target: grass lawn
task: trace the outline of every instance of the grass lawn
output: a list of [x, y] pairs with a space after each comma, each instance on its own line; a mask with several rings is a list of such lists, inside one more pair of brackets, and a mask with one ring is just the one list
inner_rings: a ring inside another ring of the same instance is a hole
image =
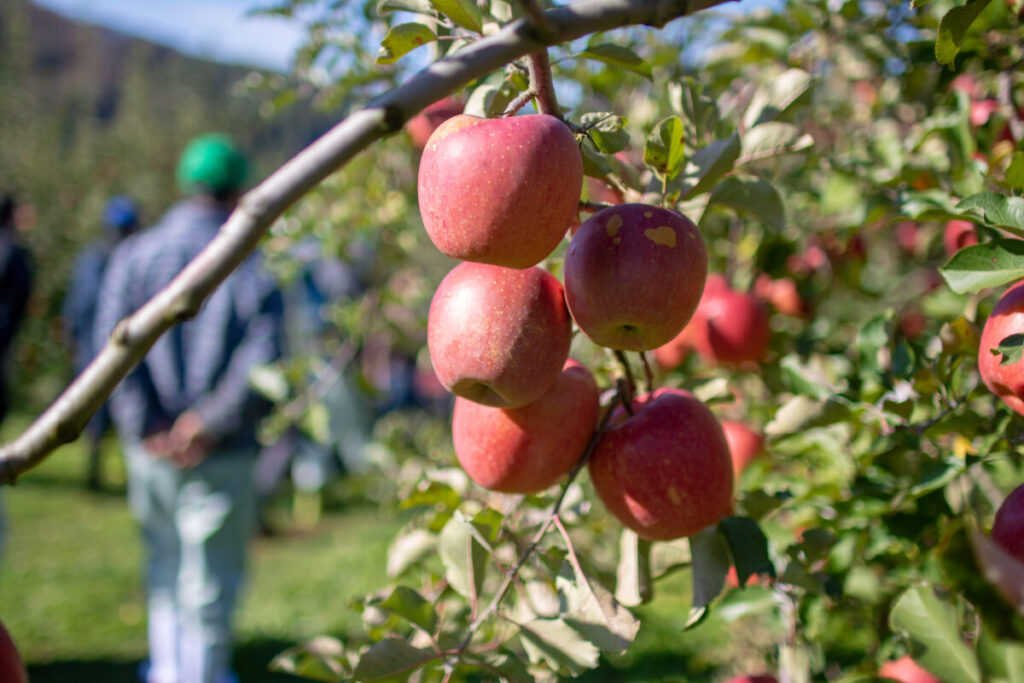
[[[7, 515], [7, 544], [0, 563], [0, 619], [7, 625], [25, 657], [33, 683], [126, 683], [138, 680], [136, 671], [147, 650], [141, 568], [141, 545], [125, 500], [122, 465], [114, 440], [108, 440], [105, 462], [108, 490], [97, 494], [84, 487], [85, 453], [81, 443], [67, 445], [2, 493]], [[385, 550], [402, 522], [365, 504], [327, 510], [312, 533], [287, 533], [257, 540], [252, 547], [250, 580], [238, 614], [235, 665], [243, 683], [256, 683], [300, 680], [266, 671], [269, 661], [283, 650], [318, 634], [364, 640], [359, 614], [348, 607], [352, 600], [385, 587]], [[581, 678], [585, 683], [696, 681], [720, 680], [710, 672], [725, 661], [737, 666], [735, 639], [714, 619], [687, 634], [681, 630], [689, 607], [689, 574], [682, 571], [658, 586], [656, 602], [638, 610], [644, 624], [629, 654], [611, 658]], [[0, 435], [6, 442], [26, 421], [12, 415]], [[747, 657], [757, 652], [744, 646]]]

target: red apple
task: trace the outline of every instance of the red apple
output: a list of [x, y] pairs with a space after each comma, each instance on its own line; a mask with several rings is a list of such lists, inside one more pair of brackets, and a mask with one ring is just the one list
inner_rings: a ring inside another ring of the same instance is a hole
[[943, 235], [943, 242], [945, 251], [947, 258], [951, 258], [957, 252], [965, 247], [978, 244], [979, 240], [975, 224], [969, 221], [956, 219], [948, 221], [944, 226]]
[[908, 256], [913, 257], [917, 255], [920, 229], [917, 223], [913, 221], [901, 221], [895, 224], [895, 233], [896, 241], [902, 253]]
[[753, 292], [757, 298], [768, 304], [781, 314], [796, 317], [805, 315], [807, 311], [806, 306], [800, 294], [796, 283], [792, 278], [786, 277], [774, 279], [766, 273], [762, 273], [756, 278]]
[[515, 268], [526, 268], [539, 263], [557, 247], [577, 214], [583, 181], [582, 159], [575, 136], [563, 122], [552, 116], [540, 114], [491, 119], [460, 115], [450, 118], [433, 133], [421, 158], [418, 179], [419, 208], [427, 233], [440, 251], [454, 258]]
[[730, 288], [725, 277], [717, 273], [709, 273], [706, 278], [705, 285], [698, 307], [690, 321], [674, 338], [654, 350], [654, 357], [659, 366], [664, 370], [671, 370], [679, 366], [689, 353], [696, 349], [696, 330], [699, 326], [700, 304], [715, 292]]
[[648, 540], [665, 540], [690, 536], [715, 523], [731, 509], [734, 477], [728, 444], [719, 423], [707, 406], [684, 390], [662, 389], [633, 401], [631, 416], [620, 407], [611, 420], [611, 425], [600, 437], [588, 465], [591, 482], [605, 507], [625, 526]]
[[506, 409], [486, 406], [461, 398], [456, 398], [453, 415], [453, 439], [456, 456], [466, 473], [482, 487], [502, 492], [527, 494], [539, 492], [555, 484], [567, 474], [581, 457], [595, 429], [599, 408], [599, 390], [590, 371], [570, 358], [553, 386], [536, 401], [517, 408]]
[[445, 276], [434, 295], [428, 314], [428, 347], [434, 371], [442, 385], [454, 394], [487, 405], [511, 408], [524, 405], [538, 399], [555, 383], [568, 356], [572, 330], [561, 284], [551, 274], [537, 267], [522, 270], [472, 263], [461, 263]]
[[1009, 494], [996, 512], [991, 534], [992, 541], [1018, 560], [1024, 564], [1024, 485], [1020, 485]]
[[22, 659], [14, 641], [6, 627], [0, 622], [0, 680], [4, 683], [28, 683], [29, 679]]
[[463, 105], [461, 101], [452, 96], [448, 96], [430, 105], [409, 120], [404, 128], [415, 146], [421, 150], [425, 147], [432, 133], [446, 120], [462, 113]]
[[768, 349], [771, 334], [769, 313], [753, 294], [741, 293], [727, 287], [710, 292], [702, 299], [692, 322], [694, 347], [701, 356], [711, 362], [738, 364], [762, 361]]
[[993, 353], [1003, 339], [1016, 334], [1024, 334], [1024, 281], [1020, 281], [1005, 292], [992, 310], [984, 325], [979, 342], [978, 361], [980, 375], [987, 387], [1015, 412], [1024, 415], [1024, 358], [1002, 366], [1003, 354]]
[[881, 665], [878, 672], [879, 677], [892, 679], [901, 683], [941, 683], [941, 681], [915, 662], [908, 654], [899, 659], [888, 661]]
[[993, 99], [985, 99], [983, 100], [972, 100], [970, 108], [970, 121], [973, 126], [979, 127], [985, 125], [989, 120], [993, 112], [999, 110], [999, 104], [997, 100]]
[[699, 301], [706, 277], [708, 257], [703, 240], [696, 226], [680, 213], [651, 205], [634, 203], [615, 206], [600, 211], [586, 221], [573, 236], [566, 258], [564, 275], [567, 300], [571, 314], [582, 331], [597, 344], [615, 349], [640, 351], [658, 347], [675, 337], [691, 318]]
[[736, 420], [721, 420], [720, 422], [729, 447], [735, 475], [738, 478], [748, 465], [762, 453], [764, 445], [764, 437], [743, 422]]

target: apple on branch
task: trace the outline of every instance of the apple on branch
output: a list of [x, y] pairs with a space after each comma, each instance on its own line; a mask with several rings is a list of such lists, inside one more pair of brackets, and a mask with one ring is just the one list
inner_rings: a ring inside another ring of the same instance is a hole
[[581, 457], [595, 429], [599, 410], [599, 391], [591, 371], [570, 358], [553, 386], [538, 400], [517, 408], [501, 408], [485, 406], [460, 397], [455, 400], [452, 425], [454, 449], [460, 463], [471, 479], [486, 489], [510, 493], [532, 494], [548, 488], [566, 476]]
[[998, 349], [1003, 340], [1018, 335], [1024, 335], [1024, 281], [1020, 281], [1008, 289], [1001, 297], [991, 312], [984, 325], [979, 342], [978, 361], [980, 375], [986, 386], [1014, 411], [1024, 415], [1024, 361], [1019, 358], [1012, 362], [1003, 363], [1006, 358]]
[[458, 98], [447, 96], [430, 105], [409, 120], [405, 126], [406, 131], [413, 143], [418, 149], [423, 150], [434, 131], [447, 120], [463, 112], [463, 104]]
[[602, 503], [624, 525], [649, 540], [667, 540], [693, 535], [729, 513], [732, 503], [734, 476], [728, 444], [720, 424], [707, 406], [687, 392], [676, 389], [659, 389], [632, 402], [630, 415], [621, 405], [612, 416], [609, 427], [600, 437], [588, 464], [590, 479]]
[[428, 312], [427, 338], [430, 357], [435, 374], [443, 386], [454, 394], [482, 404], [509, 408], [521, 406], [538, 399], [555, 383], [568, 356], [572, 332], [562, 286], [556, 278], [542, 268], [515, 269], [468, 262], [457, 265], [447, 274], [436, 290]]
[[544, 259], [558, 246], [577, 215], [583, 182], [582, 158], [575, 136], [563, 122], [551, 115], [539, 114], [490, 119], [466, 115], [454, 116], [440, 125], [427, 142], [420, 163], [418, 178], [418, 198], [421, 217], [430, 239], [442, 253], [458, 259], [516, 268], [529, 268]]
[[614, 206], [600, 211], [583, 223], [573, 236], [566, 256], [564, 277], [567, 301], [573, 318], [584, 333], [597, 344], [615, 349], [641, 351], [655, 348], [672, 339], [690, 320], [700, 299], [706, 277], [708, 258], [704, 242], [696, 226], [680, 213], [651, 205], [634, 203]]

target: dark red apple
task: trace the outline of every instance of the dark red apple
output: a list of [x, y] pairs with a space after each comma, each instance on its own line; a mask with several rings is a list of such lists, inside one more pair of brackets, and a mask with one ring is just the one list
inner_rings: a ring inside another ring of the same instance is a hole
[[430, 137], [437, 128], [447, 120], [463, 112], [463, 103], [455, 97], [448, 96], [430, 105], [409, 120], [404, 128], [415, 146], [422, 151]]
[[600, 211], [586, 221], [572, 237], [565, 263], [564, 277], [567, 300], [571, 314], [582, 331], [597, 344], [615, 349], [640, 351], [658, 347], [675, 337], [691, 318], [700, 299], [706, 277], [708, 257], [703, 240], [696, 226], [680, 213], [651, 205], [634, 203], [614, 206]]
[[728, 282], [723, 275], [716, 273], [709, 273], [706, 278], [705, 285], [698, 307], [690, 321], [674, 338], [654, 350], [654, 357], [659, 366], [664, 370], [671, 370], [679, 366], [689, 353], [695, 350], [696, 340], [696, 330], [702, 324], [699, 320], [701, 303], [715, 292], [729, 287]]
[[797, 284], [792, 278], [786, 277], [773, 279], [767, 273], [762, 273], [756, 278], [753, 292], [756, 297], [769, 305], [783, 315], [798, 317], [807, 314], [807, 307], [800, 294]]
[[915, 662], [908, 654], [898, 659], [885, 662], [880, 667], [878, 673], [879, 677], [892, 679], [901, 683], [941, 683], [941, 681]]
[[28, 683], [29, 679], [23, 661], [14, 641], [6, 627], [0, 622], [0, 680], [4, 683]]
[[734, 420], [721, 420], [720, 423], [729, 446], [735, 475], [738, 478], [748, 465], [762, 453], [764, 445], [764, 437], [742, 421]]
[[975, 224], [969, 221], [956, 219], [946, 222], [943, 232], [943, 244], [947, 258], [950, 258], [960, 250], [968, 246], [975, 245], [979, 243], [979, 238]]
[[552, 116], [539, 114], [490, 119], [461, 115], [449, 119], [434, 132], [424, 150], [419, 166], [418, 195], [420, 212], [427, 233], [440, 251], [454, 258], [515, 268], [527, 268], [540, 262], [556, 248], [577, 215], [583, 180], [582, 159], [575, 136], [563, 122]]
[[588, 469], [593, 486], [604, 505], [622, 524], [648, 540], [665, 540], [690, 536], [715, 523], [731, 509], [734, 478], [729, 448], [720, 424], [707, 406], [687, 392], [676, 389], [661, 389], [633, 401], [631, 415], [620, 408], [613, 417], [609, 427], [601, 436], [589, 462]]
[[434, 371], [442, 385], [454, 394], [486, 405], [516, 408], [538, 399], [555, 383], [567, 358], [572, 335], [570, 318], [565, 304], [562, 286], [551, 274], [537, 267], [522, 270], [472, 263], [461, 263], [445, 276], [434, 295], [428, 314], [428, 347]]
[[521, 407], [508, 409], [485, 406], [462, 398], [456, 398], [453, 415], [453, 439], [456, 456], [471, 479], [484, 488], [501, 492], [529, 494], [544, 490], [565, 477], [582, 455], [595, 429], [599, 408], [599, 390], [589, 370], [570, 359], [552, 387], [537, 400]]
[[1024, 281], [1020, 281], [1005, 292], [992, 310], [984, 325], [979, 342], [978, 361], [980, 375], [987, 387], [1015, 412], [1024, 415], [1024, 358], [1002, 366], [1003, 354], [993, 352], [1003, 339], [1018, 334], [1024, 334]]
[[1018, 560], [1024, 564], [1024, 485], [1020, 485], [1009, 494], [996, 512], [991, 534], [992, 541]]
[[712, 362], [733, 364], [763, 361], [769, 345], [771, 334], [769, 313], [758, 299], [751, 294], [739, 292], [727, 287], [708, 293], [701, 301], [693, 320], [693, 344], [699, 355]]

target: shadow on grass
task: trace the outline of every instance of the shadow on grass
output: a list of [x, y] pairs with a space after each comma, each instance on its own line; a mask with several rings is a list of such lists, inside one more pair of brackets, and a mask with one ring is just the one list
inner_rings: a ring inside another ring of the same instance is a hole
[[[34, 683], [139, 683], [139, 672], [141, 661], [83, 660], [49, 662], [28, 667], [29, 680]], [[268, 671], [267, 667], [274, 657], [296, 643], [277, 640], [264, 639], [248, 641], [237, 646], [232, 663], [240, 683], [291, 683], [309, 680]]]

